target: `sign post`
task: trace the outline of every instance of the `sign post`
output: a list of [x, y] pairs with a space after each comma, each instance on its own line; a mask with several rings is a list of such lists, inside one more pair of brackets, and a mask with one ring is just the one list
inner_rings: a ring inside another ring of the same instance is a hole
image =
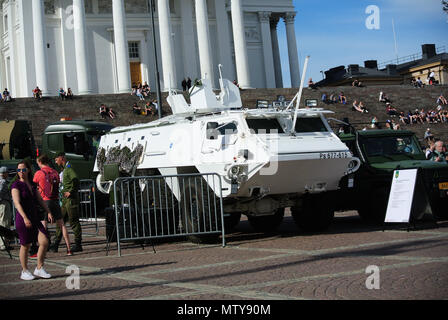
[[427, 213], [432, 214], [431, 206], [430, 206], [425, 188], [422, 179], [421, 175], [418, 174], [418, 169], [410, 169], [406, 170], [395, 170], [393, 174], [392, 182], [387, 209], [383, 229], [385, 223], [408, 223], [408, 232], [412, 216], [415, 229], [415, 221], [420, 219]]
[[417, 169], [411, 169], [409, 170], [395, 170], [394, 172], [385, 219], [384, 223], [409, 223], [416, 181], [417, 175]]

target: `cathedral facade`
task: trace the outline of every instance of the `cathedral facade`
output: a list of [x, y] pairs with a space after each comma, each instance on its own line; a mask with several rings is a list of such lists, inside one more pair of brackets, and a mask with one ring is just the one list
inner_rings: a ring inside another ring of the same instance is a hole
[[[270, 88], [283, 87], [280, 55], [281, 51], [288, 51], [292, 87], [299, 87], [299, 73], [298, 56], [294, 24], [296, 12], [291, 0], [81, 0], [2, 0], [0, 5], [2, 21], [0, 28], [1, 39], [0, 86], [9, 90], [13, 97], [30, 97], [34, 88], [38, 85], [44, 95], [55, 96], [60, 87], [71, 88], [75, 95], [125, 93], [131, 92], [132, 85], [146, 82], [155, 90], [155, 62], [157, 58], [162, 91], [181, 88], [181, 81], [188, 76], [192, 79], [204, 77], [210, 78], [215, 87], [219, 87], [219, 73], [218, 64], [222, 64], [222, 76], [231, 80], [236, 80], [242, 88]], [[279, 46], [277, 27], [279, 23], [285, 23], [287, 46], [283, 48]], [[151, 16], [155, 16], [153, 33]]]

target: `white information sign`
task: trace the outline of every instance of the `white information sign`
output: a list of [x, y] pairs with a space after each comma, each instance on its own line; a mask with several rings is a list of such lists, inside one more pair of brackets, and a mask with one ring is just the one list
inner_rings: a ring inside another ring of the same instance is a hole
[[417, 174], [417, 169], [412, 169], [408, 170], [395, 170], [393, 176], [392, 184], [386, 213], [385, 222], [398, 223], [408, 223], [410, 216], [415, 186]]

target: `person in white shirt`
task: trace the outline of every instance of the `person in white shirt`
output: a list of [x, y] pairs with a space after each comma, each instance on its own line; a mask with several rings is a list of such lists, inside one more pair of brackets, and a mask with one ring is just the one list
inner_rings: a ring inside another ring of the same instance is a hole
[[431, 71], [429, 75], [429, 83], [430, 85], [434, 85], [436, 80], [435, 79], [435, 75], [434, 71]]

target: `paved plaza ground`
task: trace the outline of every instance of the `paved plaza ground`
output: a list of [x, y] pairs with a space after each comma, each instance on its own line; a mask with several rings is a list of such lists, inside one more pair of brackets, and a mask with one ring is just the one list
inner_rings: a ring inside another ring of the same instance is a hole
[[[58, 253], [48, 252], [45, 269], [54, 276], [50, 280], [38, 279], [27, 282], [20, 280], [20, 266], [18, 258], [18, 245], [12, 250], [13, 260], [4, 252], [0, 252], [0, 300], [6, 299], [121, 300], [127, 299], [170, 300], [300, 300], [304, 299], [333, 300], [448, 299], [448, 222], [439, 220], [437, 228], [430, 219], [418, 224], [416, 230], [407, 231], [406, 226], [387, 227], [383, 233], [382, 228], [364, 225], [355, 212], [338, 213], [332, 226], [325, 232], [314, 234], [300, 233], [288, 213], [278, 231], [270, 234], [255, 233], [244, 217], [234, 233], [226, 235], [227, 246], [193, 244], [184, 239], [156, 243], [154, 252], [151, 246], [142, 247], [134, 244], [123, 244], [122, 257], [117, 257], [117, 245], [112, 243], [108, 256], [106, 252], [106, 240], [102, 226], [98, 236], [84, 235], [84, 251], [71, 257], [65, 256], [65, 248], [61, 247]], [[80, 273], [80, 289], [67, 289], [67, 266], [78, 266]], [[368, 289], [366, 283], [375, 284], [372, 271], [365, 273], [368, 266], [379, 267], [378, 289]], [[30, 260], [30, 269], [34, 270], [36, 261]]]

